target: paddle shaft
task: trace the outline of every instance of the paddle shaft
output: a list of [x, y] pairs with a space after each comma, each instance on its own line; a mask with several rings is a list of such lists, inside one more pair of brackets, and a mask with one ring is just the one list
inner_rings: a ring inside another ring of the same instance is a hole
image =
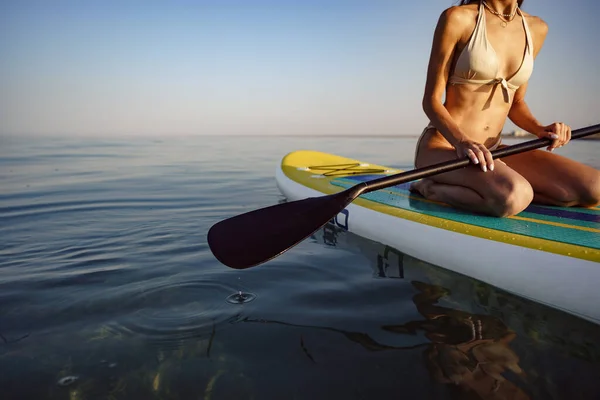
[[[460, 160], [452, 160], [405, 172], [372, 180], [363, 184], [363, 189], [359, 191], [361, 194], [404, 183], [455, 170], [468, 166], [471, 162], [469, 158], [465, 158]], [[541, 138], [510, 146], [492, 151], [491, 154], [494, 159], [521, 153], [550, 145], [553, 139], [547, 138]], [[600, 133], [600, 124], [590, 126], [572, 131], [571, 139], [575, 139]]]

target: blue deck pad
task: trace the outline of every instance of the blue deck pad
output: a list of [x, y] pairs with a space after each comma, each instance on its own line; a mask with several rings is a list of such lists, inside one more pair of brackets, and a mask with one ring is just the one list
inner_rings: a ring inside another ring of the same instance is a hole
[[[593, 248], [600, 249], [600, 233], [579, 229], [579, 227], [596, 229], [600, 229], [600, 208], [585, 209], [554, 207], [531, 205], [517, 216], [539, 221], [527, 221], [514, 218], [500, 218], [475, 214], [462, 211], [452, 207], [431, 202], [426, 200], [418, 194], [409, 191], [410, 183], [406, 183], [362, 195], [360, 197], [383, 204], [423, 214], [476, 226], [522, 235]], [[334, 185], [347, 188], [357, 184], [381, 177], [383, 175], [360, 175], [336, 178], [330, 182]], [[573, 227], [557, 226], [552, 223], [559, 223]]]

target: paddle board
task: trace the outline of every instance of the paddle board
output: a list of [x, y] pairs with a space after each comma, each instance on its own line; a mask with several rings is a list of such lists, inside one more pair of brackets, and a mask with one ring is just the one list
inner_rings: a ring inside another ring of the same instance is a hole
[[[389, 246], [418, 259], [471, 277], [512, 293], [600, 324], [600, 212], [600, 208], [567, 208], [531, 205], [518, 215], [502, 218], [484, 216], [462, 211], [445, 204], [431, 201], [409, 191], [409, 184], [403, 184], [361, 195], [331, 220], [337, 227]], [[287, 154], [276, 169], [277, 187], [289, 201], [336, 193], [359, 183], [404, 171], [323, 152], [303, 150]]]

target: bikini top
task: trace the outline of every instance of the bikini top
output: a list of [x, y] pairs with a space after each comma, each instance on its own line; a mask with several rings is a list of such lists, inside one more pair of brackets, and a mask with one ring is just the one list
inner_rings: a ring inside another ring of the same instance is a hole
[[515, 90], [529, 79], [533, 69], [533, 61], [534, 63], [532, 40], [527, 22], [520, 9], [516, 9], [521, 17], [526, 37], [526, 44], [525, 53], [521, 64], [518, 70], [508, 80], [504, 77], [500, 77], [498, 73], [499, 61], [495, 52], [487, 38], [485, 11], [480, 1], [478, 16], [475, 28], [467, 45], [462, 51], [457, 60], [454, 71], [449, 80], [450, 84], [466, 84], [470, 83], [483, 85], [488, 84], [493, 85], [500, 84], [503, 88], [505, 100], [508, 102], [508, 89]]

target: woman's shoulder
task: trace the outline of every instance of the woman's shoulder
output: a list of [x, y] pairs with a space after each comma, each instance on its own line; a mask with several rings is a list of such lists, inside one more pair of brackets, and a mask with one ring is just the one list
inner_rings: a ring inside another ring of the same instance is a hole
[[478, 12], [478, 7], [474, 4], [469, 4], [467, 5], [458, 5], [452, 6], [447, 8], [442, 12], [440, 17], [450, 23], [456, 23], [465, 24], [474, 23]]
[[521, 10], [522, 15], [526, 18], [527, 23], [532, 31], [537, 34], [545, 35], [548, 30], [548, 25], [541, 17], [533, 15]]
[[478, 9], [476, 5], [472, 4], [466, 5], [458, 5], [449, 7], [442, 11], [438, 20], [438, 27], [441, 28], [445, 35], [450, 35], [458, 37], [463, 37], [473, 30], [477, 19]]

